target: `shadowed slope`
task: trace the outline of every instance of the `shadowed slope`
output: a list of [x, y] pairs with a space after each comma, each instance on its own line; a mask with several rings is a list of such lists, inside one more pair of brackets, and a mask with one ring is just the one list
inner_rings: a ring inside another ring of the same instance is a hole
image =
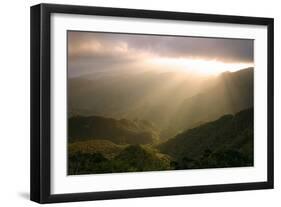
[[[186, 131], [169, 140], [158, 147], [162, 153], [166, 153], [175, 158], [179, 168], [196, 168], [238, 166], [251, 166], [253, 163], [253, 109], [252, 108], [240, 112], [234, 115], [225, 115], [215, 121], [207, 123], [195, 128]], [[231, 159], [237, 159], [236, 162], [233, 163]], [[190, 162], [190, 166], [186, 164]]]
[[156, 142], [158, 139], [158, 130], [150, 123], [146, 121], [138, 120], [132, 121], [124, 119], [119, 120], [115, 120], [115, 119], [96, 116], [85, 117], [81, 116], [76, 116], [69, 119], [68, 125], [69, 141], [71, 142], [87, 140], [100, 139], [105, 139], [117, 144], [150, 144]]

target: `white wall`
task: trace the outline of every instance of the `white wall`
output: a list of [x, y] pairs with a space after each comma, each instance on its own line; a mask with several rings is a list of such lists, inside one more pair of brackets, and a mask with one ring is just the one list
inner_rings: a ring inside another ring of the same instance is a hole
[[0, 133], [0, 161], [1, 165], [0, 169], [0, 206], [35, 206], [36, 204], [28, 200], [29, 193], [29, 94], [29, 6], [42, 2], [49, 3], [61, 3], [100, 6], [122, 7], [144, 9], [167, 10], [191, 12], [254, 16], [275, 17], [275, 105], [275, 149], [275, 190], [264, 190], [241, 192], [222, 193], [161, 197], [116, 200], [112, 201], [103, 201], [89, 202], [56, 204], [52, 206], [90, 206], [94, 205], [99, 206], [171, 206], [175, 205], [180, 206], [229, 206], [264, 206], [281, 202], [280, 174], [281, 166], [280, 158], [281, 152], [279, 149], [281, 142], [279, 138], [281, 135], [280, 127], [281, 119], [280, 109], [281, 101], [281, 73], [279, 69], [281, 65], [281, 61], [277, 57], [281, 57], [280, 47], [281, 27], [281, 15], [279, 1], [268, 0], [266, 1], [234, 0], [232, 1], [220, 0], [205, 1], [201, 0], [172, 0], [168, 1], [136, 0], [103, 0], [97, 1], [93, 0], [45, 1], [19, 1], [8, 0], [1, 2], [1, 9], [0, 58]]

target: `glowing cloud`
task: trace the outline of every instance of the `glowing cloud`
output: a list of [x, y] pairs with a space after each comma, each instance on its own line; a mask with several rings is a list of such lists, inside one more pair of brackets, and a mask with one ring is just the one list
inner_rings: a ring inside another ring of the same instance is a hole
[[184, 72], [191, 72], [206, 75], [216, 75], [220, 73], [228, 71], [230, 72], [234, 72], [245, 68], [252, 67], [255, 65], [252, 63], [226, 63], [221, 61], [215, 60], [208, 60], [196, 58], [155, 58], [151, 60], [152, 65], [153, 64], [158, 65], [163, 67], [167, 70], [180, 70]]

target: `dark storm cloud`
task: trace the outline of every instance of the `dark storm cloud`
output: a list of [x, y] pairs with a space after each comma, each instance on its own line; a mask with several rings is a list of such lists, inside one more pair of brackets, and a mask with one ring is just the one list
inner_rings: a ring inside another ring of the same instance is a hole
[[159, 36], [151, 36], [153, 37], [128, 38], [128, 44], [132, 47], [145, 50], [156, 53], [162, 56], [173, 57], [196, 57], [206, 59], [217, 59], [221, 61], [228, 62], [253, 62], [253, 40], [228, 39], [206, 38], [183, 37], [165, 36], [167, 37]]
[[112, 33], [84, 32], [76, 32], [70, 31], [68, 34], [68, 70], [70, 76], [74, 75], [75, 76], [84, 74], [88, 74], [96, 70], [125, 67], [129, 63], [137, 60], [142, 61], [151, 58], [198, 58], [208, 60], [215, 60], [227, 63], [253, 63], [253, 40], [210, 38], [203, 38], [172, 36], [146, 35], [135, 35]]
[[169, 57], [192, 57], [208, 59], [215, 59], [226, 62], [253, 62], [253, 40], [239, 39], [208, 38], [183, 37], [175, 36], [138, 35], [103, 33], [78, 32], [70, 32], [68, 37], [70, 46], [74, 51], [82, 44], [89, 45], [95, 43], [99, 44], [100, 48], [96, 47], [97, 51], [82, 50], [78, 50], [77, 53], [73, 52], [74, 55], [81, 56], [102, 55], [109, 56], [120, 55], [114, 49], [115, 46], [121, 43], [125, 44], [129, 50], [133, 50], [137, 52], [146, 52], [160, 56]]

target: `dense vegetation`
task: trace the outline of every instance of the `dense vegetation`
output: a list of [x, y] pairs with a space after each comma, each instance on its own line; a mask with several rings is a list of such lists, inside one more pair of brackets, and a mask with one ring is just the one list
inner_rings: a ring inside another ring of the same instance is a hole
[[74, 142], [78, 141], [85, 140], [101, 139], [108, 140], [116, 144], [145, 144], [154, 143], [158, 141], [159, 131], [151, 123], [147, 121], [137, 120], [132, 121], [125, 119], [118, 120], [111, 118], [107, 118], [99, 116], [74, 116], [69, 119], [68, 124], [68, 133], [70, 142]]
[[[134, 133], [136, 129], [143, 131], [148, 131], [152, 129], [152, 125], [141, 121], [133, 122], [126, 120], [126, 124], [125, 131], [123, 125], [119, 126], [121, 121], [110, 119], [110, 123], [113, 123], [110, 129], [118, 130], [122, 128], [118, 136], [100, 123], [108, 124], [108, 122], [99, 122], [99, 128], [95, 128], [93, 123], [98, 123], [93, 121], [93, 117], [80, 117], [70, 118], [71, 121], [75, 120], [75, 124], [70, 134], [72, 140], [69, 144], [68, 149], [68, 174], [82, 174], [103, 173], [122, 172], [184, 169], [230, 167], [249, 166], [253, 166], [253, 109], [249, 108], [233, 115], [225, 115], [218, 119], [187, 130], [160, 144], [155, 144], [154, 139], [142, 139], [138, 136], [131, 135], [131, 129]], [[94, 131], [88, 128], [100, 129], [96, 136]], [[98, 137], [104, 138], [101, 141]], [[123, 140], [130, 140], [127, 143]], [[82, 134], [81, 138], [77, 135]], [[104, 135], [112, 135], [111, 137]], [[120, 137], [122, 133], [122, 140]]]
[[106, 155], [100, 152], [94, 153], [86, 152], [82, 152], [70, 153], [69, 156], [68, 174], [83, 174], [102, 173], [125, 172], [148, 171], [161, 170], [165, 170], [170, 169], [170, 161], [169, 156], [158, 153], [154, 150], [144, 146], [138, 145], [131, 145], [127, 147], [117, 155], [111, 159], [106, 158]]
[[168, 154], [174, 158], [173, 165], [176, 169], [204, 168], [221, 167], [228, 167], [249, 166], [253, 166], [253, 109], [251, 108], [240, 112], [235, 115], [226, 115], [213, 122], [207, 123], [193, 129], [188, 130], [182, 133], [162, 144], [158, 146], [161, 152]]

